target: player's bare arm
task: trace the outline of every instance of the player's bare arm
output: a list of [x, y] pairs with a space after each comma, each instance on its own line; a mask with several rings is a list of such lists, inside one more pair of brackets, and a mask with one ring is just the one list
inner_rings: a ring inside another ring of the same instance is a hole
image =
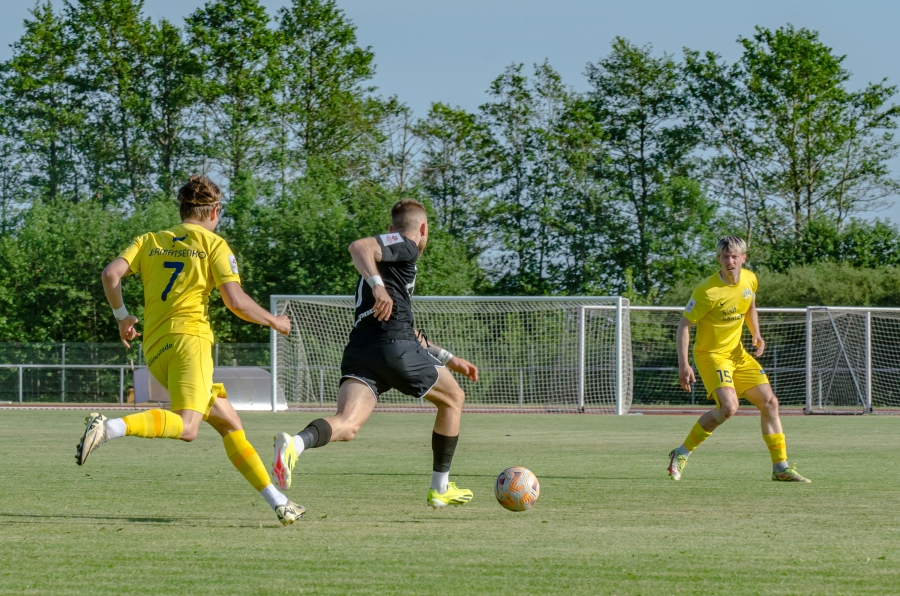
[[[116, 316], [119, 328], [120, 338], [125, 347], [130, 348], [130, 342], [141, 335], [135, 330], [134, 325], [138, 322], [138, 318], [130, 314], [125, 310], [122, 295], [121, 279], [130, 272], [130, 265], [125, 259], [118, 257], [105, 268], [102, 274], [102, 281], [106, 297]], [[123, 315], [121, 319], [119, 315]]]
[[756, 306], [756, 297], [754, 296], [751, 302], [747, 315], [746, 321], [752, 336], [752, 342], [756, 349], [755, 356], [761, 356], [764, 354], [766, 341], [762, 338], [758, 319], [758, 312]]
[[684, 390], [689, 392], [692, 390], [691, 386], [696, 380], [693, 369], [690, 364], [688, 355], [690, 340], [690, 329], [695, 325], [683, 316], [680, 321], [676, 333], [676, 339], [679, 373], [679, 384]]
[[290, 331], [290, 320], [286, 315], [276, 316], [270, 313], [257, 304], [250, 296], [245, 293], [239, 283], [233, 281], [222, 284], [219, 289], [226, 307], [237, 316], [246, 321], [270, 327], [283, 335], [288, 335]]
[[375, 300], [374, 317], [381, 322], [389, 319], [393, 308], [393, 301], [381, 281], [376, 263], [382, 261], [382, 253], [381, 248], [375, 238], [369, 237], [354, 241], [349, 247], [354, 266], [362, 277], [371, 285]]
[[467, 377], [473, 382], [477, 382], [478, 378], [478, 369], [474, 364], [453, 354], [427, 339], [424, 333], [417, 331], [416, 335], [421, 345], [434, 356], [443, 363], [451, 370]]

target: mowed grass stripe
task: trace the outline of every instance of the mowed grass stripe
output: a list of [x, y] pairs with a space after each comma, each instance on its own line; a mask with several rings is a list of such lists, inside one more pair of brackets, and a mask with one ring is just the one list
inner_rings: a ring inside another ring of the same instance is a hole
[[[893, 461], [900, 445], [899, 420], [889, 417], [792, 417], [785, 420], [789, 454], [813, 485], [774, 483], [756, 417], [733, 418], [692, 456], [681, 484], [667, 480], [667, 452], [683, 439], [694, 419], [682, 416], [466, 415], [451, 478], [476, 493], [466, 507], [433, 511], [425, 505], [431, 465], [430, 438], [433, 416], [418, 414], [375, 414], [352, 443], [331, 445], [301, 455], [290, 496], [308, 508], [308, 518], [290, 528], [282, 528], [269, 508], [230, 465], [218, 436], [207, 426], [195, 443], [125, 438], [103, 446], [83, 468], [74, 464], [75, 445], [84, 426], [77, 412], [3, 412], [0, 506], [0, 594], [447, 594], [541, 593], [626, 594], [900, 594], [900, 473]], [[529, 466], [541, 481], [541, 496], [533, 511], [507, 513], [494, 500], [491, 487], [496, 474], [509, 465]], [[268, 463], [273, 433], [282, 430], [297, 432], [316, 414], [243, 414], [248, 437]]]

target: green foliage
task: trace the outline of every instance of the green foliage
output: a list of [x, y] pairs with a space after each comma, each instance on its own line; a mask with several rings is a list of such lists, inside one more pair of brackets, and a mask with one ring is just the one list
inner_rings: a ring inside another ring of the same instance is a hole
[[77, 134], [83, 130], [85, 111], [77, 98], [72, 73], [76, 60], [77, 40], [67, 34], [65, 22], [54, 12], [52, 4], [48, 1], [37, 5], [31, 12], [33, 18], [25, 21], [25, 32], [22, 38], [12, 45], [13, 58], [2, 65], [2, 102], [3, 132], [18, 141], [21, 156], [27, 156], [24, 175], [27, 186], [40, 197], [52, 200], [63, 196], [73, 199], [81, 198], [81, 184], [76, 146]]
[[186, 24], [190, 45], [202, 68], [203, 77], [198, 89], [201, 102], [200, 111], [205, 119], [202, 137], [211, 157], [231, 182], [240, 185], [240, 180], [254, 173], [261, 174], [270, 165], [267, 140], [276, 79], [276, 36], [269, 28], [270, 18], [258, 0], [212, 0], [188, 17]]
[[858, 268], [845, 264], [823, 262], [813, 265], [796, 266], [780, 273], [765, 271], [759, 273], [760, 287], [758, 305], [765, 306], [802, 307], [810, 305], [900, 307], [900, 267], [883, 267], [876, 269]]
[[[588, 93], [575, 92], [546, 61], [527, 74], [522, 64], [509, 65], [488, 87], [488, 101], [473, 113], [436, 102], [421, 120], [399, 98], [375, 96], [373, 50], [359, 45], [354, 26], [334, 0], [295, 0], [272, 15], [258, 0], [209, 0], [179, 24], [146, 17], [141, 0], [70, 0], [57, 12], [49, 1], [35, 5], [9, 60], [0, 65], [0, 260], [0, 339], [113, 340], [96, 274], [135, 235], [172, 224], [176, 190], [191, 172], [209, 173], [225, 191], [225, 216], [219, 230], [239, 257], [245, 289], [264, 306], [271, 294], [351, 293], [357, 277], [346, 248], [354, 239], [387, 230], [389, 206], [404, 196], [424, 201], [432, 224], [428, 248], [420, 262], [419, 294], [623, 294], [636, 303], [666, 303], [716, 266], [710, 261], [716, 237], [732, 232], [746, 236], [757, 268], [780, 275], [832, 266], [870, 278], [876, 268], [900, 266], [900, 232], [889, 223], [854, 219], [899, 189], [887, 165], [897, 155], [895, 89], [884, 81], [851, 91], [842, 58], [810, 31], [789, 26], [739, 39], [742, 55], [731, 65], [715, 54], [686, 51], [683, 62], [617, 37], [608, 55], [587, 66]], [[239, 321], [214, 297], [210, 310], [219, 338], [229, 341], [264, 341], [267, 330]], [[883, 279], [857, 295], [837, 292], [847, 300], [890, 302], [890, 290]], [[132, 310], [141, 302], [137, 284], [125, 288]]]
[[872, 268], [900, 266], [900, 228], [885, 221], [868, 222], [854, 219], [842, 229], [821, 220], [812, 221], [802, 231], [800, 235], [783, 241], [775, 247], [765, 247], [759, 260], [774, 271], [783, 271], [795, 265], [808, 265], [824, 261], [848, 264], [855, 267]]
[[[896, 266], [874, 268], [856, 267], [846, 263], [824, 262], [807, 265], [796, 265], [779, 272], [761, 268], [755, 272], [759, 280], [758, 307], [804, 307], [812, 305], [847, 306], [900, 307], [900, 267]], [[707, 276], [716, 273], [716, 265], [711, 263], [706, 274], [692, 279], [686, 278], [660, 297], [659, 304], [680, 306], [687, 303], [694, 287]]]
[[[75, 203], [59, 199], [55, 201], [36, 203], [25, 215], [22, 223], [15, 233], [0, 238], [0, 341], [117, 341], [118, 333], [110, 316], [100, 281], [100, 272], [134, 237], [148, 230], [164, 229], [176, 222], [171, 205], [152, 203], [142, 210], [125, 217], [121, 211], [110, 210], [90, 201]], [[124, 284], [126, 300], [139, 317], [142, 312], [143, 295], [140, 285], [130, 279]]]
[[370, 88], [364, 84], [375, 74], [374, 55], [371, 49], [357, 46], [355, 28], [332, 0], [294, 0], [290, 6], [279, 9], [279, 58], [278, 93], [280, 97], [279, 147], [281, 167], [306, 169], [309, 159], [347, 164], [358, 160], [359, 136], [372, 133], [377, 103], [365, 97]]
[[897, 192], [899, 183], [889, 174], [888, 161], [897, 155], [898, 145], [893, 137], [899, 108], [888, 103], [897, 90], [883, 82], [866, 86], [862, 91], [851, 91], [845, 88], [851, 74], [842, 65], [844, 59], [821, 42], [816, 32], [787, 26], [773, 31], [758, 26], [752, 38], [739, 38], [744, 53], [738, 62], [730, 66], [714, 54], [686, 50], [685, 65], [691, 107], [690, 118], [703, 132], [704, 145], [715, 154], [705, 162], [711, 187], [738, 220], [741, 231], [748, 241], [775, 246], [786, 236], [799, 237], [814, 220], [827, 219], [839, 227], [851, 216], [876, 206], [886, 197]]
[[650, 297], [665, 289], [678, 278], [695, 271], [699, 255], [707, 254], [714, 240], [715, 206], [704, 194], [700, 184], [696, 182], [693, 153], [699, 142], [698, 129], [685, 119], [686, 102], [680, 68], [670, 56], [652, 57], [650, 47], [638, 47], [618, 37], [609, 56], [588, 67], [587, 74], [593, 88], [589, 95], [599, 125], [603, 128], [604, 156], [596, 162], [595, 173], [616, 205], [617, 216], [607, 224], [611, 230], [612, 263], [620, 273], [613, 287], [619, 292], [623, 291], [624, 271], [632, 270], [635, 292]]

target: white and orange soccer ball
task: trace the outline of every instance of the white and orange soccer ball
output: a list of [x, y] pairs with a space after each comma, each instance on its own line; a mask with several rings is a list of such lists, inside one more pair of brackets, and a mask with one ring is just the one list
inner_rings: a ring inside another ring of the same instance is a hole
[[540, 493], [539, 481], [531, 471], [523, 467], [513, 466], [505, 470], [497, 477], [494, 488], [495, 497], [502, 507], [511, 511], [523, 511], [531, 508], [535, 503]]

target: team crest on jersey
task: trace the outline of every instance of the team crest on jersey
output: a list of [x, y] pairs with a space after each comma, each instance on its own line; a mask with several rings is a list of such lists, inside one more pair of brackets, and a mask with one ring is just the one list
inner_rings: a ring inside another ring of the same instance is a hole
[[384, 246], [388, 246], [394, 244], [403, 242], [403, 236], [398, 233], [388, 233], [380, 236], [381, 239]]
[[229, 263], [233, 274], [238, 274], [238, 266], [235, 258], [234, 255], [229, 255], [228, 258]]
[[743, 298], [746, 299], [750, 298], [752, 295], [752, 290], [748, 288], [744, 290], [743, 294]]
[[696, 302], [692, 297], [685, 308], [685, 312], [690, 313], [696, 304]]

